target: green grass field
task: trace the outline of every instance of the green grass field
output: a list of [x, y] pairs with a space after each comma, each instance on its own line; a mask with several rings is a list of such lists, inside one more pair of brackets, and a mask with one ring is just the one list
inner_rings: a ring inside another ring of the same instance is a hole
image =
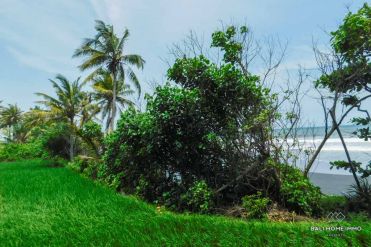
[[328, 236], [329, 232], [314, 232], [310, 230], [310, 226], [317, 225], [330, 225], [324, 222], [289, 223], [250, 222], [222, 217], [176, 214], [168, 212], [161, 213], [156, 211], [155, 207], [130, 197], [120, 195], [109, 189], [97, 184], [65, 168], [56, 168], [48, 167], [46, 161], [23, 161], [25, 162], [0, 163], [0, 246], [132, 246], [302, 246], [370, 246], [371, 240], [370, 223], [362, 222], [351, 222], [341, 223], [342, 226], [362, 226], [362, 231], [356, 232], [343, 232], [343, 236], [339, 237]]

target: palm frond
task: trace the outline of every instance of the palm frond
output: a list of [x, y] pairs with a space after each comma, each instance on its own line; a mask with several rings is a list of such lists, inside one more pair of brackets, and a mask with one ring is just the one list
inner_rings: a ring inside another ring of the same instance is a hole
[[136, 88], [138, 92], [138, 98], [140, 97], [141, 91], [141, 86], [139, 81], [136, 75], [133, 70], [129, 67], [127, 67], [125, 73]]
[[124, 55], [122, 56], [122, 60], [125, 64], [130, 65], [136, 66], [139, 69], [143, 69], [145, 62], [145, 60], [139, 55], [133, 54], [129, 54], [131, 55]]

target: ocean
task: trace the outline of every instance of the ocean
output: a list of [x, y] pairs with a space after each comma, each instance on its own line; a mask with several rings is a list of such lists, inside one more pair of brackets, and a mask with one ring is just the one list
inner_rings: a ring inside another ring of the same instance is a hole
[[[309, 176], [313, 183], [319, 186], [325, 194], [341, 194], [346, 192], [354, 181], [351, 173], [342, 169], [335, 169], [337, 168], [330, 169], [330, 162], [338, 160], [346, 160], [346, 156], [340, 139], [336, 132], [327, 141], [312, 167]], [[343, 126], [340, 128], [352, 160], [362, 163], [362, 167], [366, 165], [371, 161], [371, 141], [367, 141], [360, 139], [353, 133], [357, 128], [357, 126]], [[298, 129], [298, 142], [304, 147], [309, 149], [317, 147], [322, 140], [325, 131], [325, 127], [316, 127], [312, 128], [304, 128]], [[302, 169], [305, 165], [306, 157], [302, 154], [297, 162], [297, 166]]]

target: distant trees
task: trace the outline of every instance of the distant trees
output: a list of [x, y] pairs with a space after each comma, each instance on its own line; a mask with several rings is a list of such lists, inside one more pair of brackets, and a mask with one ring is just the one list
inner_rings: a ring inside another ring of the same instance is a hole
[[[106, 122], [105, 126], [106, 132], [113, 131], [116, 115], [126, 107], [135, 105], [129, 98], [136, 92], [130, 86], [134, 86], [139, 97], [141, 90], [141, 86], [132, 66], [142, 70], [145, 62], [141, 56], [134, 54], [124, 54], [124, 48], [130, 32], [126, 29], [121, 37], [116, 36], [113, 27], [97, 20], [95, 28], [97, 33], [93, 38], [85, 40], [81, 46], [74, 52], [74, 57], [83, 57], [85, 61], [78, 67], [82, 70], [95, 69], [82, 83], [79, 79], [72, 81], [60, 74], [50, 81], [55, 91], [54, 93], [39, 92], [35, 94], [43, 99], [36, 102], [42, 106], [35, 107], [24, 113], [15, 105], [0, 108], [0, 129], [7, 129], [8, 141], [26, 142], [40, 140], [50, 154], [72, 160], [76, 154], [81, 154], [99, 157], [104, 149], [102, 127], [97, 122], [96, 114], [102, 113], [102, 121]], [[91, 90], [84, 90], [84, 87], [88, 82], [92, 84]]]
[[17, 134], [17, 130], [19, 130], [21, 121], [22, 119], [22, 112], [20, 108], [15, 104], [9, 104], [8, 106], [0, 108], [0, 129], [6, 128], [6, 132], [8, 140], [11, 141], [17, 141], [18, 137], [19, 137]]
[[145, 61], [140, 55], [134, 54], [124, 54], [124, 47], [129, 35], [129, 31], [125, 28], [123, 35], [119, 38], [115, 33], [112, 25], [108, 25], [103, 22], [98, 20], [95, 27], [97, 34], [92, 38], [87, 38], [79, 48], [75, 52], [73, 56], [76, 57], [84, 57], [85, 59], [79, 67], [82, 71], [89, 69], [96, 69], [88, 76], [87, 81], [93, 79], [103, 68], [111, 73], [113, 82], [112, 91], [112, 104], [110, 104], [109, 118], [107, 119], [110, 132], [114, 129], [115, 119], [117, 112], [117, 92], [119, 81], [127, 82], [131, 81], [140, 95], [141, 89], [139, 81], [131, 66], [134, 66], [140, 69], [143, 68]]
[[69, 149], [70, 159], [72, 160], [74, 156], [75, 151], [74, 146], [75, 141], [74, 136], [72, 133], [76, 128], [77, 123], [76, 122], [77, 118], [82, 116], [83, 106], [84, 106], [83, 102], [86, 97], [86, 93], [82, 89], [85, 83], [80, 83], [78, 79], [72, 82], [71, 82], [66, 78], [62, 75], [57, 75], [55, 80], [50, 80], [55, 90], [57, 96], [53, 97], [47, 94], [38, 92], [36, 94], [44, 99], [37, 102], [46, 107], [49, 114], [55, 120], [65, 120], [69, 125], [71, 132], [70, 136]]

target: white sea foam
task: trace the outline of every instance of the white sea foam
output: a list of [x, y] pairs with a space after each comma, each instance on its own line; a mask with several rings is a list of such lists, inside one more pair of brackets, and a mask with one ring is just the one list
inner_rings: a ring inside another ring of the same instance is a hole
[[[337, 160], [346, 160], [347, 158], [345, 155], [344, 148], [342, 144], [341, 139], [335, 136], [327, 140], [312, 168], [310, 172], [317, 172], [331, 174], [335, 174], [350, 175], [349, 171], [346, 171], [342, 169], [330, 169], [330, 162]], [[371, 140], [367, 141], [358, 138], [354, 135], [345, 136], [344, 140], [346, 144], [352, 160], [362, 163], [362, 166], [364, 166], [370, 162], [371, 158]], [[319, 146], [322, 141], [321, 135], [318, 135], [313, 138], [309, 137], [301, 137], [297, 140], [299, 145], [295, 144], [294, 146], [294, 140], [291, 139], [287, 140], [288, 145], [293, 145], [289, 148], [295, 153], [295, 150], [302, 149], [302, 148], [315, 150]], [[302, 152], [300, 152], [299, 157], [299, 163], [295, 164], [302, 168], [303, 168], [309, 158]], [[282, 142], [282, 140], [277, 140], [278, 143]]]
[[[347, 146], [347, 150], [351, 152], [369, 152], [371, 157], [371, 146], [367, 147], [351, 146]], [[340, 145], [341, 146], [327, 146], [325, 145], [322, 149], [321, 151], [324, 152], [332, 152], [330, 151], [337, 152], [344, 152], [344, 147]], [[311, 148], [313, 146], [309, 146], [310, 145], [306, 146], [303, 147], [307, 148]], [[297, 149], [299, 148], [293, 148], [293, 150]]]
[[[362, 139], [356, 138], [345, 138], [344, 140], [346, 144], [349, 151], [356, 152], [370, 152], [371, 154], [371, 141], [366, 141]], [[325, 145], [322, 149], [322, 151], [344, 151], [344, 149], [341, 141], [340, 138], [331, 138], [327, 140]], [[319, 146], [319, 145], [322, 141], [323, 140], [318, 138], [316, 139], [311, 139], [307, 138], [309, 139], [298, 139], [299, 145], [300, 146], [306, 148], [314, 148]], [[290, 138], [287, 142], [287, 143], [292, 145], [295, 142], [291, 139]], [[278, 140], [279, 143], [283, 140]]]
[[[366, 141], [362, 139], [358, 138], [346, 138], [344, 139], [345, 143], [358, 143], [367, 144], [371, 145], [371, 141]], [[298, 139], [299, 143], [313, 143], [318, 144], [322, 142], [323, 138], [316, 138], [312, 139], [310, 138], [302, 139], [304, 138], [300, 138]], [[341, 144], [341, 142], [340, 138], [330, 138], [325, 142], [328, 143], [337, 143]], [[292, 143], [295, 141], [292, 139], [288, 139], [287, 141], [288, 143]], [[281, 142], [283, 140], [281, 139], [277, 141]]]

